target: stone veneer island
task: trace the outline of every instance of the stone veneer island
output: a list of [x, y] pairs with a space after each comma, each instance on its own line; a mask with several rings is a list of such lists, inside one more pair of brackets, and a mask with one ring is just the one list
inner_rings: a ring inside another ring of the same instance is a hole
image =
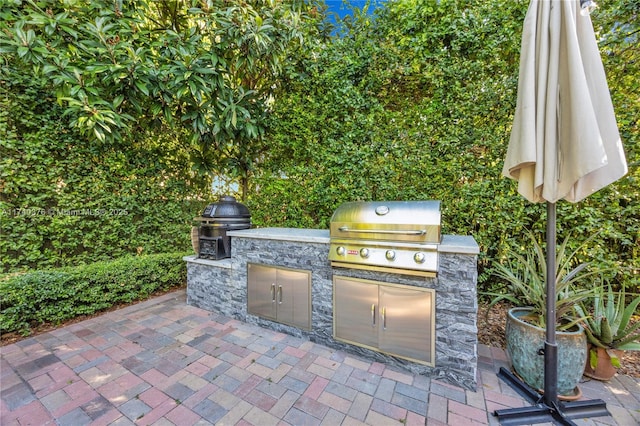
[[[405, 369], [414, 373], [440, 379], [474, 391], [477, 385], [477, 265], [478, 245], [472, 237], [444, 235], [438, 247], [438, 271], [436, 277], [421, 277], [402, 274], [333, 267], [328, 259], [329, 230], [282, 228], [256, 228], [228, 232], [232, 238], [230, 258], [216, 261], [200, 259], [195, 255], [183, 258], [187, 263], [187, 303], [194, 306], [246, 322], [313, 341], [335, 349], [357, 354], [366, 358]], [[430, 366], [370, 349], [338, 341], [333, 336], [333, 275], [400, 285], [435, 289], [435, 360]], [[247, 308], [247, 278], [248, 264], [259, 264], [311, 272], [311, 329], [292, 326], [251, 314]]]

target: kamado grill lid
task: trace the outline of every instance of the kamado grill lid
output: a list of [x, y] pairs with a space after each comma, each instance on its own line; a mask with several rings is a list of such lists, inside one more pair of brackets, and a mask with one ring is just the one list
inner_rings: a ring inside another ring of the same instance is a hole
[[232, 196], [227, 195], [220, 198], [218, 202], [207, 205], [202, 214], [202, 217], [209, 218], [221, 218], [223, 219], [228, 218], [232, 219], [245, 218], [250, 218], [250, 212], [246, 206], [236, 201], [236, 199]]

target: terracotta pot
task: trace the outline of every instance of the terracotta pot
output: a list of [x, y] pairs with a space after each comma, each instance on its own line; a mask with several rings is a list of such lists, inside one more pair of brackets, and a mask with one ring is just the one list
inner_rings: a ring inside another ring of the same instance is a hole
[[[546, 331], [520, 319], [530, 312], [530, 308], [512, 308], [507, 314], [506, 337], [506, 352], [516, 373], [526, 383], [534, 389], [544, 389], [544, 357], [540, 352], [544, 347]], [[570, 396], [575, 394], [579, 382], [582, 377], [587, 356], [587, 339], [583, 328], [577, 325], [574, 331], [556, 332], [556, 342], [558, 346], [558, 380], [557, 387], [559, 396], [566, 395]]]
[[[618, 349], [606, 349], [589, 345], [589, 355], [587, 358], [585, 366], [584, 375], [597, 380], [606, 381], [610, 380], [617, 372], [617, 368], [612, 365], [610, 356], [608, 351], [612, 352], [620, 359], [622, 355], [623, 351]], [[597, 363], [594, 369], [591, 366], [590, 359], [592, 355], [592, 351], [595, 351], [597, 358]]]

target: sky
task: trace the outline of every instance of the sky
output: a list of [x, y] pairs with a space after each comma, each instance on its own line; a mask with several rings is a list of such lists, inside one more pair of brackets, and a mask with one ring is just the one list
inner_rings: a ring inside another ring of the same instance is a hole
[[[328, 12], [333, 12], [338, 14], [341, 18], [350, 13], [352, 11], [344, 4], [346, 3], [356, 7], [361, 8], [366, 5], [367, 1], [365, 0], [324, 0], [328, 7]], [[369, 11], [370, 13], [373, 9], [373, 6], [377, 3], [384, 1], [385, 0], [372, 0], [371, 2], [372, 6]]]
[[[351, 12], [345, 5], [343, 0], [325, 0], [330, 12], [334, 12], [338, 14], [342, 17]], [[345, 0], [349, 3], [354, 6], [361, 8], [366, 4], [366, 0]]]

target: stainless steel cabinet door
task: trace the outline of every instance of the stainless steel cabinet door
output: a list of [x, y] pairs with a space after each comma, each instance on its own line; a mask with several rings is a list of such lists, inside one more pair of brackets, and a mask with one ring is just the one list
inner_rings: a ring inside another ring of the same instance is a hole
[[380, 316], [379, 341], [379, 349], [384, 352], [398, 355], [404, 357], [429, 363], [433, 362], [434, 351], [432, 347], [434, 328], [432, 320], [432, 308], [434, 310], [433, 291], [415, 290], [404, 287], [387, 286], [381, 285], [379, 306]]
[[277, 311], [277, 320], [283, 323], [296, 326], [307, 329], [311, 328], [310, 274], [306, 271], [299, 271], [284, 269], [277, 269], [276, 291]]
[[247, 277], [247, 307], [248, 313], [265, 318], [305, 329], [311, 329], [311, 271], [288, 269], [266, 265], [248, 263]]
[[435, 365], [435, 290], [338, 276], [334, 276], [334, 339], [340, 340], [425, 364]]
[[337, 339], [374, 348], [378, 346], [378, 285], [334, 276], [334, 337]]
[[248, 264], [247, 294], [248, 312], [252, 314], [275, 320], [277, 315], [277, 286], [276, 282], [277, 276], [275, 268], [256, 264]]

